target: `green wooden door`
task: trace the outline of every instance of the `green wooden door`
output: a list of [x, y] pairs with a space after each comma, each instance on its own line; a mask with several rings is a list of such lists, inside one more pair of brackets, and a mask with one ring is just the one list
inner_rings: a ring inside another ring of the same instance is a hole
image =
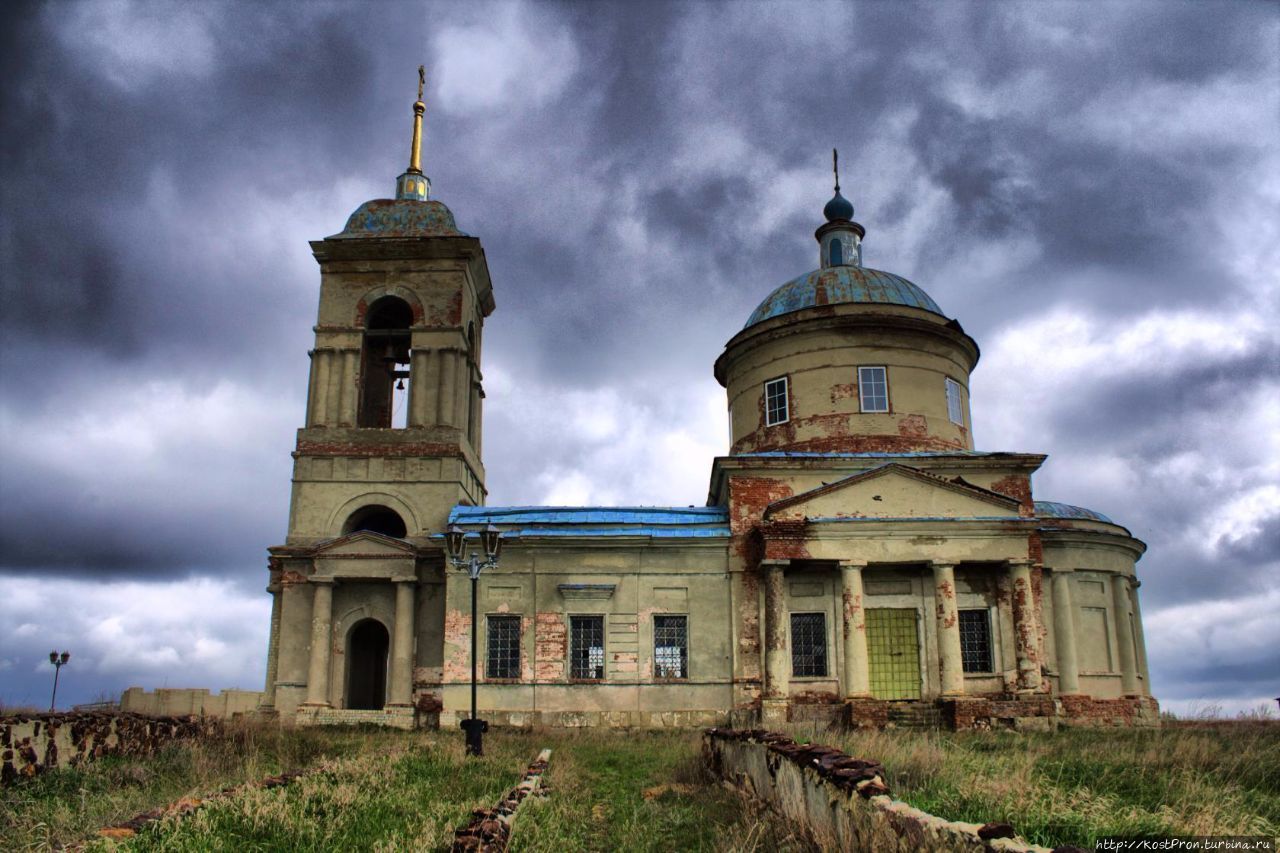
[[919, 699], [921, 694], [919, 648], [917, 629], [917, 610], [911, 609], [874, 608], [866, 610], [866, 636], [868, 649], [870, 682], [873, 696], [880, 699]]

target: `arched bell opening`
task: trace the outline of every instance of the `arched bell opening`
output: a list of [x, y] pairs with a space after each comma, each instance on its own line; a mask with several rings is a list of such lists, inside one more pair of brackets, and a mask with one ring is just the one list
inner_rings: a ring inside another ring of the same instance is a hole
[[370, 505], [361, 508], [352, 513], [343, 525], [342, 534], [346, 535], [360, 531], [368, 531], [382, 534], [390, 537], [404, 539], [407, 534], [406, 524], [398, 513], [384, 505]]
[[410, 360], [411, 326], [413, 322], [412, 308], [404, 300], [394, 296], [383, 296], [368, 308], [362, 351], [361, 376], [361, 398], [358, 421], [359, 427], [388, 428], [404, 426], [407, 413]]
[[390, 639], [388, 631], [382, 623], [374, 619], [365, 619], [356, 623], [349, 632], [346, 644], [346, 708], [358, 710], [381, 710], [386, 702], [387, 675]]

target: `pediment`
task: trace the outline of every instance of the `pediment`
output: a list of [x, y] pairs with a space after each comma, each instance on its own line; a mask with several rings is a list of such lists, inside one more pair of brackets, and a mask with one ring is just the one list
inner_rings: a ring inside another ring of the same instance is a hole
[[787, 520], [837, 518], [962, 518], [1019, 517], [1019, 504], [1016, 500], [973, 485], [959, 479], [952, 480], [896, 463], [890, 463], [770, 504], [763, 513], [766, 520]]
[[315, 557], [319, 559], [388, 558], [411, 558], [416, 556], [416, 548], [406, 541], [370, 531], [358, 531], [320, 544], [315, 549]]

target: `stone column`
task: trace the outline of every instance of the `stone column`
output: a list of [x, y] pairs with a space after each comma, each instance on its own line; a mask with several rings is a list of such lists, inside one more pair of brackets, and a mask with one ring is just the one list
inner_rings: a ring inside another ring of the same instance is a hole
[[315, 425], [317, 418], [316, 409], [318, 381], [317, 377], [319, 360], [317, 350], [308, 350], [309, 366], [309, 379], [306, 416], [306, 426], [310, 427]]
[[409, 413], [407, 421], [409, 426], [424, 426], [429, 416], [428, 412], [434, 410], [434, 402], [429, 410], [427, 405], [428, 367], [430, 352], [424, 348], [414, 347], [411, 351], [411, 360], [409, 390]]
[[1018, 688], [1023, 691], [1033, 692], [1039, 690], [1041, 685], [1040, 663], [1038, 659], [1038, 626], [1031, 583], [1030, 560], [1017, 560], [1009, 562], [1010, 576], [1010, 592], [1014, 623], [1015, 646], [1018, 674]]
[[1079, 683], [1078, 660], [1073, 603], [1071, 589], [1072, 573], [1054, 569], [1052, 575], [1054, 633], [1059, 675], [1059, 694], [1071, 695], [1080, 693]]
[[940, 693], [945, 697], [964, 695], [963, 667], [953, 564], [935, 562], [931, 564], [933, 568], [940, 667]]
[[1151, 695], [1151, 689], [1145, 640], [1144, 626], [1141, 613], [1139, 588], [1142, 582], [1134, 577], [1132, 583], [1131, 592], [1133, 608], [1133, 616], [1137, 645], [1136, 653], [1139, 673], [1143, 680], [1142, 694], [1147, 696]]
[[454, 415], [455, 411], [456, 385], [455, 367], [456, 363], [456, 353], [451, 350], [440, 350], [438, 354], [440, 359], [438, 407], [436, 422], [442, 425], [455, 425]]
[[470, 362], [465, 352], [457, 351], [453, 354], [456, 362], [455, 371], [455, 386], [454, 395], [455, 405], [453, 423], [465, 432], [468, 428], [467, 419], [469, 411], [470, 390], [472, 385]]
[[276, 582], [271, 582], [266, 589], [272, 596], [272, 605], [269, 632], [269, 642], [264, 693], [261, 705], [264, 709], [274, 709], [275, 704], [276, 684], [278, 676], [279, 635], [280, 629], [282, 598], [282, 587]]
[[863, 582], [862, 573], [866, 563], [841, 561], [843, 632], [843, 691], [845, 698], [865, 698], [870, 696], [869, 670], [865, 626], [865, 615], [863, 603]]
[[1125, 575], [1117, 574], [1112, 579], [1113, 603], [1120, 663], [1122, 692], [1125, 696], [1140, 695], [1138, 682], [1133, 630], [1131, 622], [1131, 605], [1129, 595], [1129, 580]]
[[313, 351], [313, 369], [314, 377], [313, 414], [312, 421], [313, 425], [322, 426], [328, 426], [328, 413], [330, 381], [330, 358], [331, 350], [318, 348]]
[[341, 351], [335, 348], [328, 348], [326, 354], [328, 383], [327, 402], [325, 420], [327, 424], [336, 426], [339, 421], [338, 411], [341, 404], [342, 388], [343, 384]]
[[411, 704], [414, 624], [416, 580], [395, 580], [396, 592], [394, 632], [391, 659], [391, 684], [389, 705], [407, 706]]
[[328, 688], [331, 648], [332, 598], [332, 590], [334, 582], [330, 579], [312, 579], [313, 591], [312, 620], [312, 631], [306, 705], [329, 707]]
[[785, 581], [785, 571], [788, 561], [776, 560], [767, 560], [760, 563], [765, 572], [765, 636], [766, 642], [764, 699], [769, 700], [785, 700], [789, 693], [789, 667], [787, 643]]
[[340, 409], [338, 413], [337, 423], [342, 426], [354, 426], [358, 420], [357, 406], [358, 402], [357, 388], [358, 382], [358, 350], [344, 349], [341, 353], [341, 382], [342, 392], [340, 398]]

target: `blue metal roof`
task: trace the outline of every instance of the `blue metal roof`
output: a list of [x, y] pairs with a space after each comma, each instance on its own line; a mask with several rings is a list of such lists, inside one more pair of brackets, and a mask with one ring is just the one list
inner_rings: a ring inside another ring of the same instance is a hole
[[486, 507], [456, 506], [450, 512], [449, 523], [463, 525], [503, 525], [505, 534], [520, 536], [637, 536], [689, 538], [694, 537], [727, 537], [729, 533], [727, 508], [718, 507]]
[[744, 327], [749, 327], [770, 318], [816, 306], [847, 303], [871, 303], [901, 305], [918, 308], [944, 316], [942, 310], [925, 291], [910, 281], [895, 274], [862, 267], [845, 265], [818, 269], [786, 282], [769, 295], [753, 312]]
[[1064, 503], [1043, 501], [1034, 501], [1035, 516], [1042, 518], [1076, 519], [1097, 521], [1112, 524], [1116, 524], [1113, 520], [1101, 513], [1085, 508]]

